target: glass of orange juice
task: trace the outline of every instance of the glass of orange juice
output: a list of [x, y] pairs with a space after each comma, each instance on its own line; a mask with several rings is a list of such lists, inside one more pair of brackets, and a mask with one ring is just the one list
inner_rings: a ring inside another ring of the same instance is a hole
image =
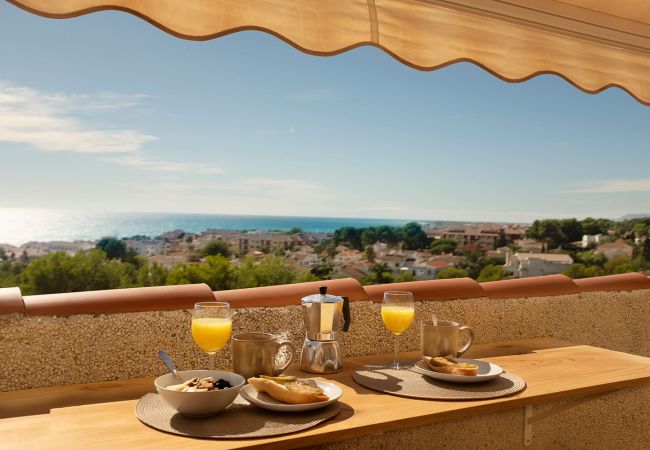
[[210, 361], [210, 369], [214, 371], [214, 354], [225, 346], [230, 338], [232, 331], [232, 315], [229, 303], [225, 302], [201, 302], [195, 304], [192, 319], [191, 329], [193, 338], [196, 344], [204, 351], [208, 354]]
[[399, 338], [400, 334], [410, 327], [414, 318], [414, 302], [412, 292], [396, 291], [385, 291], [381, 308], [381, 315], [383, 322], [387, 329], [395, 335], [395, 348], [393, 369], [399, 369]]

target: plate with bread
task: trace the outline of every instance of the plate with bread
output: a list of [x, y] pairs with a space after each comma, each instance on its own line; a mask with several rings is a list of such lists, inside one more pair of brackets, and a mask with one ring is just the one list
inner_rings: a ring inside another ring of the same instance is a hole
[[254, 405], [264, 409], [279, 411], [306, 411], [321, 408], [337, 401], [342, 395], [342, 389], [335, 384], [313, 379], [303, 379], [290, 376], [273, 377], [262, 375], [258, 378], [248, 378], [248, 384], [241, 389], [240, 395]]
[[423, 356], [422, 360], [418, 361], [411, 370], [429, 377], [444, 381], [458, 383], [476, 383], [490, 380], [497, 377], [505, 371], [501, 367], [493, 363], [478, 360], [463, 358], [454, 358], [450, 356], [444, 357], [433, 357]]

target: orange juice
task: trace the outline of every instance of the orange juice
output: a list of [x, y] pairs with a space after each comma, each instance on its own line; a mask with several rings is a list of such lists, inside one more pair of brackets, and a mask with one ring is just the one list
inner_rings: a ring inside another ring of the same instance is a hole
[[214, 353], [224, 347], [229, 340], [232, 330], [232, 321], [228, 318], [196, 318], [192, 320], [192, 336], [197, 345], [204, 351], [208, 353]]
[[387, 329], [395, 334], [399, 334], [409, 328], [414, 318], [414, 307], [410, 306], [382, 305], [381, 310], [381, 317]]

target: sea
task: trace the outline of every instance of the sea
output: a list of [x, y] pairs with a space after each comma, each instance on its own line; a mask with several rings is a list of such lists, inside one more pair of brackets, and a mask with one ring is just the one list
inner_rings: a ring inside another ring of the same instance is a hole
[[[116, 213], [45, 209], [0, 208], [0, 243], [19, 246], [31, 241], [56, 241], [97, 240], [104, 236], [125, 237], [140, 235], [154, 237], [166, 232], [179, 229], [189, 232], [199, 233], [208, 229], [241, 230], [287, 230], [296, 227], [308, 232], [331, 232], [344, 226], [363, 227], [384, 225], [401, 226], [412, 220], [390, 219], [271, 216], [247, 215], [154, 213], [114, 212]], [[446, 224], [451, 222], [417, 221], [423, 224], [434, 226]]]

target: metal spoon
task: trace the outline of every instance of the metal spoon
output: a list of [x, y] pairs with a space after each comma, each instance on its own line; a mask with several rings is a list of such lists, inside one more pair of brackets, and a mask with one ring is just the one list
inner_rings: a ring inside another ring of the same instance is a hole
[[180, 383], [183, 383], [184, 381], [180, 376], [171, 358], [167, 352], [163, 350], [159, 350], [158, 353], [159, 358], [160, 358], [173, 374]]

